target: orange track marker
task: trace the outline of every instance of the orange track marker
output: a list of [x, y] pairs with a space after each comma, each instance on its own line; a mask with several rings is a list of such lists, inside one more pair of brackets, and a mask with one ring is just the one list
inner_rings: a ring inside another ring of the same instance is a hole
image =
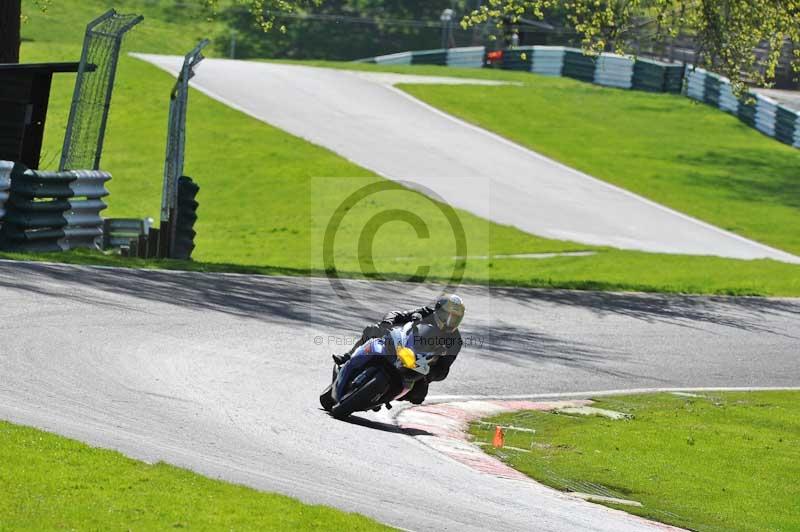
[[501, 426], [496, 426], [495, 432], [492, 444], [494, 448], [502, 448], [504, 445], [504, 432]]

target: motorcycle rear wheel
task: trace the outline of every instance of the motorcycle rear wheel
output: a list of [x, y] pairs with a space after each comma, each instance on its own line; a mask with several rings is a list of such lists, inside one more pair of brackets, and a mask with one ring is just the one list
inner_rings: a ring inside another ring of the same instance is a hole
[[386, 392], [389, 382], [385, 372], [377, 368], [372, 367], [365, 370], [365, 372], [370, 372], [367, 382], [359, 388], [349, 393], [330, 410], [331, 414], [336, 418], [341, 420], [346, 418], [354, 412], [367, 409], [373, 406], [371, 399], [377, 396], [382, 395]]

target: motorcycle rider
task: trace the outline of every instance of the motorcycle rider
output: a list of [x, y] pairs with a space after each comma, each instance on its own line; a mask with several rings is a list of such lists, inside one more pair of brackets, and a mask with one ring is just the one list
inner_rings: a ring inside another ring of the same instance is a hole
[[414, 321], [421, 325], [429, 325], [434, 334], [426, 336], [425, 343], [432, 343], [439, 356], [432, 360], [429, 374], [424, 379], [417, 382], [409, 393], [402, 399], [420, 405], [427, 395], [429, 382], [442, 381], [447, 377], [450, 367], [459, 353], [463, 343], [458, 327], [463, 319], [465, 308], [463, 301], [457, 294], [442, 294], [433, 304], [408, 311], [391, 311], [377, 324], [367, 326], [358, 342], [347, 353], [340, 355], [333, 355], [334, 362], [340, 366], [348, 361], [356, 349], [371, 339], [383, 337], [392, 328]]

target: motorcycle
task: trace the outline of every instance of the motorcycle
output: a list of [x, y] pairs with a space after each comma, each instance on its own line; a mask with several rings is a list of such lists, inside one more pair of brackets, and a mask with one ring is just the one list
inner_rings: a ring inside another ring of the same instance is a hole
[[415, 383], [425, 378], [430, 370], [430, 365], [440, 355], [435, 351], [422, 352], [431, 343], [425, 339], [435, 333], [430, 326], [411, 322], [402, 326], [391, 329], [384, 337], [371, 339], [357, 349], [346, 363], [340, 367], [334, 364], [332, 382], [320, 395], [320, 405], [335, 418], [342, 419], [357, 411], [380, 410], [382, 404], [391, 409], [391, 401], [401, 399], [411, 391]]

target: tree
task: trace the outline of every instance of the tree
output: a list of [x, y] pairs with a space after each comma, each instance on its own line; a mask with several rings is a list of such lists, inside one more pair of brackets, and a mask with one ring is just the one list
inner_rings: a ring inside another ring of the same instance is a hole
[[[545, 13], [560, 12], [582, 38], [584, 48], [590, 55], [609, 50], [620, 52], [630, 51], [633, 37], [644, 27], [654, 28], [655, 42], [662, 42], [681, 33], [691, 35], [697, 48], [697, 65], [712, 69], [730, 78], [735, 92], [742, 92], [747, 81], [764, 84], [773, 79], [785, 42], [800, 43], [800, 0], [485, 0], [480, 6], [462, 19], [464, 29], [492, 20], [500, 26], [510, 18], [514, 21], [529, 14], [542, 20]], [[299, 7], [321, 5], [326, 0], [233, 0], [248, 7], [263, 30], [273, 29], [276, 17], [270, 13], [293, 11]], [[793, 54], [794, 70], [800, 70], [800, 47]], [[217, 7], [219, 0], [205, 0], [209, 6]], [[760, 46], [768, 51], [760, 55], [756, 50]]]
[[[692, 35], [699, 52], [698, 63], [730, 78], [735, 90], [741, 92], [747, 80], [763, 85], [774, 77], [785, 41], [800, 43], [800, 0], [484, 0], [481, 6], [463, 18], [461, 25], [465, 28], [493, 20], [500, 26], [509, 17], [515, 20], [528, 14], [543, 20], [545, 12], [561, 11], [570, 25], [582, 36], [584, 49], [590, 54], [606, 50], [629, 51], [635, 29], [648, 25], [655, 28], [656, 39], [662, 41], [681, 32]], [[248, 8], [258, 25], [266, 32], [275, 28], [278, 13], [290, 13], [299, 9], [317, 7], [328, 0], [228, 0]], [[17, 62], [19, 53], [20, 0], [0, 0], [0, 62]], [[203, 0], [213, 13], [219, 8], [220, 0]], [[794, 51], [793, 66], [800, 71], [800, 47]], [[767, 53], [762, 56], [755, 51], [759, 45], [766, 46]], [[49, 0], [34, 0], [38, 6], [45, 8]], [[277, 25], [279, 31], [286, 32], [284, 25]]]
[[[22, 20], [21, 5], [23, 0], [0, 0], [0, 63], [15, 63], [19, 62], [20, 38], [20, 32]], [[290, 12], [302, 6], [316, 6], [321, 4], [323, 0], [232, 0], [236, 3], [248, 6], [258, 24], [266, 31], [273, 29], [275, 18], [270, 12]], [[46, 10], [51, 0], [33, 0], [32, 3], [38, 8]], [[219, 0], [204, 0], [205, 4], [215, 13], [219, 5]]]
[[[21, 0], [0, 0], [0, 63], [18, 63], [20, 50], [20, 32], [23, 19], [21, 7]], [[35, 6], [45, 12], [51, 0], [33, 0], [32, 2]]]
[[[568, 21], [582, 37], [585, 51], [596, 54], [605, 50], [624, 51], [629, 49], [635, 29], [647, 23], [655, 28], [657, 41], [672, 37], [682, 32], [693, 36], [698, 51], [699, 65], [712, 69], [730, 78], [735, 91], [741, 93], [747, 80], [763, 85], [773, 78], [785, 41], [800, 43], [800, 1], [796, 0], [563, 0], [488, 0], [485, 4], [464, 17], [462, 24], [464, 28], [491, 20], [502, 21], [504, 17], [518, 18], [527, 14], [543, 19], [545, 11], [559, 4], [563, 5]], [[793, 66], [798, 70], [800, 54], [798, 49], [793, 56]], [[758, 55], [755, 48], [766, 45], [767, 52], [765, 56]]]
[[[304, 9], [297, 13], [276, 13], [277, 20], [289, 20], [284, 32], [275, 31], [266, 36], [252, 15], [249, 6], [237, 5], [222, 9], [219, 15], [231, 31], [220, 34], [215, 41], [218, 50], [230, 50], [232, 34], [235, 38], [236, 58], [270, 57], [275, 58], [348, 60], [370, 57], [402, 50], [440, 47], [442, 40], [442, 25], [440, 18], [443, 9], [452, 5], [452, 0], [326, 0], [312, 11]], [[472, 44], [472, 35], [464, 31], [459, 37], [464, 44]]]
[[20, 38], [21, 12], [21, 0], [0, 0], [0, 63], [19, 63]]
[[[289, 13], [293, 12], [299, 8], [319, 6], [325, 0], [233, 0], [229, 3], [237, 4], [248, 7], [250, 11], [253, 15], [258, 25], [265, 31], [269, 31], [273, 29], [275, 25], [276, 17], [274, 13]], [[211, 9], [212, 13], [216, 14], [220, 5], [220, 0], [204, 0], [207, 7]], [[282, 25], [278, 27], [283, 33], [287, 29]]]

